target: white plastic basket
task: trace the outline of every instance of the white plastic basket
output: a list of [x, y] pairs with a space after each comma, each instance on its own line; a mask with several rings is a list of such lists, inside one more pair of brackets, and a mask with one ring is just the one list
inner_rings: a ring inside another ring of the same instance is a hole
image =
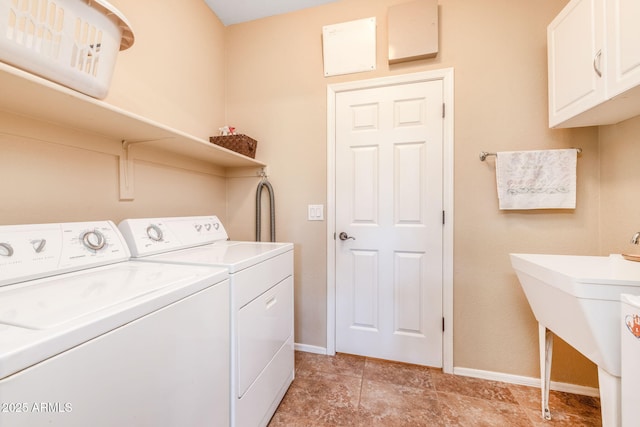
[[86, 94], [98, 98], [104, 98], [108, 92], [118, 52], [132, 46], [134, 39], [133, 32], [125, 17], [108, 2], [101, 0], [0, 0], [0, 61], [7, 63]]

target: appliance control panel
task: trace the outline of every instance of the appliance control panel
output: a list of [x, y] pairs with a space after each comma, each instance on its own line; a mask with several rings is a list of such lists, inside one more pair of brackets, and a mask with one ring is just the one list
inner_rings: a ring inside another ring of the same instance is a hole
[[227, 232], [217, 216], [202, 216], [180, 217], [127, 219], [121, 222], [118, 226], [126, 241], [133, 257], [142, 257], [197, 246], [214, 243], [214, 242], [228, 240]]
[[39, 224], [0, 226], [0, 286], [16, 283], [24, 281], [128, 260], [130, 256], [126, 243], [115, 224], [110, 221], [95, 221], [90, 222]]

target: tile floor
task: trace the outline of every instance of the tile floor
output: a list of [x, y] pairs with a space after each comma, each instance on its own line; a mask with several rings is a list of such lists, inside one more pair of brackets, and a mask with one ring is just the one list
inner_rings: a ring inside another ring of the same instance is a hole
[[446, 426], [529, 427], [548, 426], [601, 426], [599, 399], [559, 392], [551, 392], [550, 403], [553, 419], [545, 422], [540, 415], [540, 390], [536, 388], [446, 374], [437, 369], [342, 354], [332, 357], [296, 351], [296, 377], [272, 419], [268, 427], [297, 426], [382, 426], [389, 427]]

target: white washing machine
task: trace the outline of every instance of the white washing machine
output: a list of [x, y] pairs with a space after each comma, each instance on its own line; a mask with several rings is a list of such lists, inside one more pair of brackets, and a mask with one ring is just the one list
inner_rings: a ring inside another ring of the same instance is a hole
[[221, 268], [142, 263], [129, 260], [130, 255], [125, 242], [115, 225], [108, 221], [12, 226], [0, 226], [0, 426], [14, 427], [63, 426], [224, 426], [229, 424], [229, 319], [228, 309], [229, 287], [227, 270]]
[[636, 296], [622, 293], [621, 298], [621, 399], [622, 427], [634, 427], [639, 425], [640, 421], [640, 305], [640, 296]]
[[242, 427], [266, 426], [294, 378], [293, 309], [293, 245], [288, 243], [247, 242], [229, 241], [224, 227], [216, 216], [128, 219], [118, 225], [128, 243], [134, 258], [154, 262], [172, 262], [189, 265], [224, 266], [229, 270], [231, 293], [231, 421], [233, 426]]

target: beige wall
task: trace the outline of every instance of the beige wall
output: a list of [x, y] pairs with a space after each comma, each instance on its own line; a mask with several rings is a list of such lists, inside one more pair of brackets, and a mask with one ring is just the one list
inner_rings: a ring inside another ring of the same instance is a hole
[[[448, 67], [455, 69], [455, 233], [454, 268], [455, 366], [534, 377], [538, 376], [537, 327], [508, 259], [509, 252], [590, 253], [598, 252], [599, 188], [597, 129], [549, 130], [547, 125], [546, 70], [546, 26], [567, 1], [546, 0], [542, 1], [479, 0], [471, 2], [439, 0], [440, 48], [438, 58], [388, 66], [386, 48], [386, 8], [405, 0], [343, 0], [325, 6], [227, 27], [227, 120], [259, 140], [258, 156], [268, 164], [277, 195], [278, 238], [296, 242], [296, 342], [325, 348], [326, 342], [326, 259], [325, 224], [306, 221], [306, 205], [326, 202], [326, 85], [336, 83]], [[520, 212], [500, 212], [497, 208], [494, 161], [479, 162], [478, 152], [489, 151], [567, 147], [583, 147], [578, 170], [578, 208], [574, 211]], [[327, 78], [323, 77], [321, 26], [373, 16], [377, 17], [377, 71]], [[564, 344], [556, 346], [554, 380], [594, 386], [598, 383], [593, 365]], [[247, 189], [246, 199], [240, 197], [229, 205], [230, 213], [253, 197]], [[234, 212], [238, 224], [252, 219], [252, 212]]]
[[[226, 123], [259, 140], [257, 157], [267, 163], [276, 195], [278, 239], [295, 242], [296, 272], [296, 343], [326, 347], [326, 222], [307, 222], [307, 204], [326, 204], [326, 85], [334, 83], [448, 67], [455, 69], [455, 248], [454, 252], [455, 366], [533, 377], [538, 375], [537, 336], [536, 324], [508, 260], [508, 252], [538, 252], [588, 254], [639, 250], [625, 243], [637, 228], [640, 206], [633, 198], [640, 173], [633, 161], [640, 120], [634, 119], [615, 126], [566, 130], [547, 129], [545, 27], [567, 1], [545, 0], [440, 0], [440, 51], [438, 58], [390, 66], [386, 62], [386, 8], [405, 0], [344, 0], [320, 7], [224, 28], [201, 0], [130, 1], [111, 0], [130, 19], [136, 33], [136, 44], [120, 54], [108, 102], [205, 139]], [[226, 180], [222, 171], [205, 163], [136, 147], [136, 199], [132, 202], [118, 201], [118, 142], [0, 112], [0, 168], [5, 178], [0, 181], [0, 224], [63, 221], [144, 216], [220, 214], [234, 239], [253, 239], [254, 199], [258, 177], [246, 178], [253, 171], [239, 171]], [[497, 209], [494, 161], [479, 162], [478, 152], [578, 146], [584, 148], [578, 163], [578, 205], [576, 211], [502, 212]], [[371, 16], [378, 17], [378, 71], [328, 78], [323, 78], [321, 26]], [[554, 360], [553, 380], [596, 386], [595, 367], [565, 345], [558, 345]]]
[[[134, 146], [136, 196], [134, 201], [119, 201], [118, 164], [120, 142], [15, 116], [0, 112], [0, 169], [4, 178], [0, 181], [0, 223], [5, 224], [111, 219], [117, 222], [126, 217], [210, 214], [214, 212], [225, 218], [226, 188], [224, 171], [200, 161], [156, 152], [144, 146]], [[112, 0], [113, 4], [121, 10], [132, 24], [137, 38], [133, 47], [119, 55], [107, 102], [202, 138], [215, 133], [224, 121], [224, 27], [202, 1], [167, 0], [159, 2]]]
[[204, 139], [216, 134], [225, 121], [225, 63], [224, 59], [225, 45], [225, 28], [202, 0], [129, 1], [125, 0], [109, 1], [126, 16], [135, 33], [135, 42], [132, 48], [120, 53], [113, 79], [112, 86], [106, 101], [123, 108]]
[[640, 133], [640, 116], [615, 125], [600, 127], [600, 146], [602, 209], [601, 235], [602, 253], [625, 253], [640, 254], [640, 246], [630, 244], [631, 235], [640, 230], [640, 198], [637, 197], [640, 180], [640, 145], [637, 140]]

